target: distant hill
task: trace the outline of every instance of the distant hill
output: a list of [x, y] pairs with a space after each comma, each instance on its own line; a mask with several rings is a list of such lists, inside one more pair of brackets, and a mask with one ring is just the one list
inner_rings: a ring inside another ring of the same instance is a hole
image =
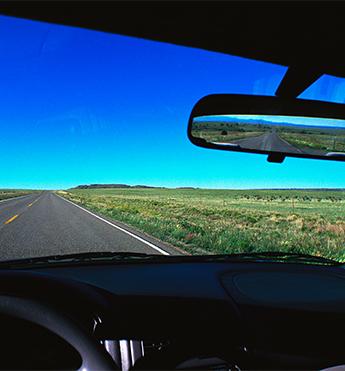
[[89, 185], [79, 185], [76, 187], [70, 189], [95, 189], [114, 188], [163, 188], [161, 187], [152, 187], [143, 185], [129, 186], [131, 185], [121, 184], [93, 184]]
[[[165, 187], [155, 187], [142, 185], [138, 185], [132, 186], [124, 184], [92, 184], [90, 185], [79, 185], [76, 187], [69, 189], [94, 189], [117, 188], [142, 188], [163, 189], [168, 189]], [[260, 189], [229, 189], [227, 190], [242, 191], [259, 190], [266, 191], [271, 191], [269, 190], [276, 191], [337, 191], [344, 192], [345, 188], [264, 188]], [[178, 187], [174, 189], [186, 190], [191, 189], [198, 190], [203, 188], [183, 187]]]

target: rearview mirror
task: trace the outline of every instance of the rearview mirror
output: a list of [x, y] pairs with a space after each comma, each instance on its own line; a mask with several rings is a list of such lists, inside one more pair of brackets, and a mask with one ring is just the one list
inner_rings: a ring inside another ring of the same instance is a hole
[[268, 155], [268, 161], [281, 163], [286, 156], [305, 158], [310, 158], [345, 161], [345, 105], [341, 104], [299, 99], [287, 100], [271, 96], [227, 95], [210, 95], [201, 99], [194, 107], [189, 120], [188, 129], [188, 136], [192, 143], [200, 147], [242, 152], [264, 154]]

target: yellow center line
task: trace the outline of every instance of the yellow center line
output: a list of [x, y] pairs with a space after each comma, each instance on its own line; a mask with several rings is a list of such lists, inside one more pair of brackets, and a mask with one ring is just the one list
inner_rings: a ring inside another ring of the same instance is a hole
[[[15, 215], [15, 216], [8, 220], [5, 224], [7, 224], [11, 222], [17, 217], [19, 216], [17, 215]], [[28, 207], [32, 206], [34, 202], [36, 202], [37, 201], [36, 199], [33, 203], [29, 204]]]
[[19, 216], [17, 215], [15, 215], [15, 216], [8, 220], [5, 224], [7, 224], [11, 222], [17, 217]]

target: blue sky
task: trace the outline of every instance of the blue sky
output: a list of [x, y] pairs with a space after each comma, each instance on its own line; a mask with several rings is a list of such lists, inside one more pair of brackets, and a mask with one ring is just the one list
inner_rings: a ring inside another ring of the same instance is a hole
[[[264, 155], [241, 154], [197, 148], [190, 143], [186, 134], [189, 115], [195, 103], [206, 94], [223, 93], [273, 95], [288, 68], [216, 53], [109, 34], [5, 17], [0, 17], [0, 138], [1, 164], [0, 188], [67, 189], [81, 184], [102, 183], [119, 183], [169, 187], [232, 188], [238, 189], [249, 188], [345, 187], [344, 163], [286, 158], [283, 164], [268, 163]], [[300, 96], [304, 98], [344, 102], [345, 90], [344, 80], [324, 75]]]

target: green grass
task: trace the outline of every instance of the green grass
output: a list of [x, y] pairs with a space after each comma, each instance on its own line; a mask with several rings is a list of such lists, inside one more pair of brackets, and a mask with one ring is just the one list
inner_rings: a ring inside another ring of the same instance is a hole
[[2, 200], [10, 198], [18, 197], [35, 193], [39, 193], [42, 191], [34, 190], [16, 189], [0, 189], [0, 200]]
[[150, 189], [128, 188], [126, 189], [73, 189], [61, 195], [88, 208], [123, 222], [186, 251], [191, 254], [207, 253], [212, 254], [270, 251], [298, 252], [316, 255], [345, 262], [345, 192], [338, 191], [256, 190], [217, 190], [195, 189]]
[[329, 152], [335, 151], [336, 152], [344, 152], [345, 148], [345, 130], [343, 129], [326, 128], [322, 127], [322, 128], [309, 127], [303, 128], [283, 126], [277, 126], [276, 130], [278, 135], [283, 139], [287, 141], [291, 144], [303, 148], [307, 148]]

